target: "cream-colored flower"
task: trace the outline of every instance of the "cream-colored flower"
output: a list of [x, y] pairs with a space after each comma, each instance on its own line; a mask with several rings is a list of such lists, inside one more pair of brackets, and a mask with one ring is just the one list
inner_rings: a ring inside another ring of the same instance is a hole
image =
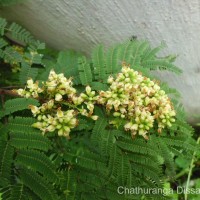
[[62, 95], [59, 93], [58, 92], [55, 96], [55, 101], [62, 101]]

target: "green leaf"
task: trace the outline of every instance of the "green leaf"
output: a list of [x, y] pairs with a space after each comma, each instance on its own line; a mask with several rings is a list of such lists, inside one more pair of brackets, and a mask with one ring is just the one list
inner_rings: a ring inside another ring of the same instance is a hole
[[98, 45], [100, 46], [97, 46], [94, 50], [92, 54], [92, 60], [94, 71], [95, 76], [95, 80], [101, 81], [105, 81], [106, 75], [105, 65], [104, 50], [102, 45]]
[[7, 125], [7, 128], [12, 132], [17, 134], [21, 133], [30, 134], [40, 134], [40, 131], [37, 129], [30, 126], [37, 121], [35, 120], [37, 119], [25, 117], [16, 117], [14, 118], [9, 118]]
[[0, 18], [0, 35], [3, 36], [5, 31], [5, 26], [6, 28], [7, 23], [6, 19], [2, 18]]
[[93, 82], [89, 84], [91, 85], [89, 86], [91, 86], [93, 90], [99, 91], [103, 90], [104, 91], [108, 90], [108, 85], [100, 82]]
[[2, 184], [2, 182], [6, 185], [9, 179], [10, 179], [11, 173], [11, 165], [13, 162], [14, 147], [13, 149], [12, 145], [11, 147], [9, 141], [0, 141], [0, 153], [1, 151], [0, 158], [0, 175], [1, 179], [0, 184]]
[[21, 149], [18, 154], [16, 160], [18, 164], [25, 166], [30, 169], [31, 167], [31, 169], [40, 173], [49, 181], [53, 183], [58, 183], [59, 181], [59, 179], [58, 172], [56, 172], [56, 168], [47, 156], [41, 152], [35, 150], [31, 150]]
[[23, 28], [19, 25], [14, 22], [8, 27], [10, 28], [8, 28], [11, 33], [11, 37], [14, 39], [18, 40], [25, 43], [33, 43], [34, 41], [33, 37], [30, 33], [30, 32]]
[[78, 53], [74, 51], [70, 50], [71, 51], [61, 51], [58, 56], [57, 61], [57, 63], [54, 68], [57, 73], [64, 73], [64, 74], [67, 78], [72, 77], [73, 77], [73, 81], [75, 85], [82, 83], [79, 77], [78, 64], [78, 59], [81, 55]]
[[13, 99], [7, 100], [4, 106], [4, 108], [1, 112], [0, 110], [0, 118], [5, 117], [3, 116], [9, 115], [17, 111], [28, 109], [29, 104], [30, 105], [33, 105], [38, 106], [39, 104], [39, 102], [35, 99], [28, 98], [30, 99], [22, 98], [15, 98], [17, 99]]
[[87, 62], [86, 58], [84, 57], [80, 57], [78, 60], [78, 64], [79, 74], [82, 85], [89, 85], [92, 81], [92, 74], [90, 66]]
[[8, 43], [2, 38], [0, 38], [0, 49], [6, 46], [7, 46]]
[[8, 200], [6, 199], [13, 200], [26, 200], [27, 198], [26, 194], [25, 193], [25, 188], [23, 184], [14, 184], [16, 185], [11, 185], [5, 188], [3, 188], [2, 196], [2, 200]]
[[98, 145], [101, 137], [101, 133], [103, 132], [105, 128], [108, 124], [107, 119], [105, 118], [99, 118], [95, 123], [92, 133], [91, 140], [97, 145]]
[[190, 160], [186, 159], [182, 157], [179, 157], [175, 159], [175, 161], [176, 165], [182, 169], [184, 169], [188, 168], [190, 164]]
[[107, 52], [106, 53], [106, 59], [105, 57], [106, 63], [106, 70], [107, 74], [113, 75], [114, 74], [119, 71], [120, 71], [121, 67], [121, 63], [122, 64], [120, 60], [119, 59], [119, 46], [118, 44], [116, 48], [116, 46], [114, 47], [109, 48]]
[[[10, 143], [13, 146], [18, 149], [27, 149], [27, 148], [31, 149], [35, 149], [39, 150], [48, 151], [50, 149], [51, 145], [51, 144], [50, 140], [47, 137], [43, 136], [38, 130], [38, 133], [35, 132], [34, 134], [21, 133], [15, 132], [10, 133], [11, 140]], [[29, 128], [32, 129], [32, 127]]]
[[59, 200], [58, 196], [56, 194], [55, 190], [51, 184], [46, 181], [43, 177], [39, 175], [35, 172], [34, 171], [29, 169], [23, 168], [23, 170], [21, 170], [21, 177], [24, 184], [25, 185], [37, 195], [42, 199], [55, 200]]
[[141, 65], [146, 68], [149, 68], [151, 70], [166, 70], [174, 72], [178, 74], [180, 74], [182, 71], [173, 64], [164, 60], [150, 60], [142, 62], [142, 64]]
[[15, 47], [10, 46], [6, 46], [6, 48], [5, 49], [0, 51], [0, 57], [4, 59], [5, 62], [6, 60], [6, 62], [11, 64], [14, 63], [21, 63], [23, 59], [22, 55], [13, 48]]
[[34, 80], [36, 77], [38, 73], [38, 68], [32, 68], [31, 65], [25, 62], [23, 62], [22, 65], [21, 70], [19, 75], [19, 79], [21, 84], [25, 84], [26, 83], [28, 79], [32, 78]]

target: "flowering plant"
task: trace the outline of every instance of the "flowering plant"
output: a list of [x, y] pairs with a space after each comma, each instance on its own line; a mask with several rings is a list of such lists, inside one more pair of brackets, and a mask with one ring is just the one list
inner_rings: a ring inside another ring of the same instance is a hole
[[[177, 73], [181, 71], [173, 64], [174, 56], [159, 58], [156, 54], [163, 45], [152, 50], [148, 42], [135, 40], [119, 44], [104, 51], [103, 46], [98, 46], [93, 52], [90, 60], [74, 51], [49, 52], [44, 45], [36, 40], [25, 29], [13, 22], [10, 26], [5, 19], [0, 18], [0, 35], [1, 82], [6, 86], [0, 89], [1, 98], [0, 107], [0, 152], [0, 196], [3, 200], [28, 199], [35, 200], [98, 199], [120, 200], [133, 198], [127, 194], [118, 193], [118, 188], [140, 188], [144, 191], [149, 188], [162, 189], [164, 181], [174, 179], [176, 172], [174, 161], [179, 156], [190, 157], [196, 149], [196, 145], [192, 138], [192, 129], [185, 121], [184, 114], [176, 97], [177, 92], [166, 85], [157, 81], [152, 76], [152, 70], [169, 70]], [[134, 195], [134, 199], [165, 199], [165, 194], [139, 193]], [[11, 36], [25, 46], [19, 47], [11, 45], [7, 35]], [[10, 71], [9, 76], [5, 73], [9, 66]]]
[[[72, 78], [68, 79], [62, 74], [56, 74], [55, 71], [51, 70], [47, 81], [42, 83], [42, 88], [38, 87], [38, 82], [34, 83], [32, 79], [28, 80], [25, 89], [18, 89], [17, 93], [21, 96], [28, 98], [30, 97], [35, 98], [41, 98], [45, 102], [39, 107], [32, 105], [29, 106], [32, 112], [34, 117], [37, 117], [38, 122], [34, 123], [33, 127], [40, 129], [44, 133], [58, 130], [58, 135], [69, 137], [70, 130], [78, 125], [78, 119], [75, 117], [79, 114], [92, 118], [94, 120], [98, 119], [98, 115], [93, 115], [94, 107], [96, 105], [100, 105], [105, 106], [107, 114], [115, 117], [109, 122], [117, 127], [122, 124], [124, 124], [124, 129], [131, 132], [132, 137], [137, 134], [141, 135], [146, 139], [148, 139], [147, 134], [150, 129], [156, 123], [158, 127], [158, 131], [160, 134], [163, 128], [172, 126], [172, 122], [175, 122], [175, 112], [169, 98], [162, 89], [161, 90], [158, 84], [134, 70], [124, 64], [120, 73], [117, 74], [116, 79], [111, 75], [106, 82], [110, 85], [108, 91], [99, 91], [96, 95], [95, 91], [92, 91], [90, 86], [85, 87], [85, 92], [78, 95], [76, 90], [72, 84]], [[62, 109], [62, 105], [67, 105], [70, 110], [64, 111]], [[86, 104], [87, 109], [84, 108], [83, 104]]]

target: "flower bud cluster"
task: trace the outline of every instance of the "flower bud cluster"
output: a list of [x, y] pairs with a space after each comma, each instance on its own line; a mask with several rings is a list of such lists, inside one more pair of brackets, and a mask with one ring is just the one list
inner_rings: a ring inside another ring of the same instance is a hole
[[[94, 105], [97, 104], [105, 106], [107, 113], [111, 115], [113, 119], [109, 122], [117, 127], [122, 122], [126, 131], [131, 131], [132, 136], [137, 134], [141, 135], [145, 138], [148, 138], [147, 134], [153, 126], [157, 126], [160, 133], [165, 127], [170, 127], [175, 120], [175, 116], [176, 114], [170, 100], [163, 90], [161, 90], [159, 84], [142, 75], [142, 74], [124, 65], [120, 73], [117, 74], [115, 79], [112, 75], [108, 79], [109, 89], [106, 91], [101, 91], [97, 94], [88, 85], [85, 89], [85, 93], [77, 94], [77, 90], [73, 87], [72, 78], [67, 79], [63, 74], [57, 74], [52, 70], [51, 70], [47, 81], [42, 83], [42, 88], [38, 87], [38, 82], [34, 83], [32, 79], [28, 79], [26, 88], [17, 90], [18, 94], [27, 98], [31, 97], [40, 99], [44, 97], [44, 103], [39, 107], [30, 105], [30, 108], [33, 114], [39, 120], [33, 126], [45, 132], [52, 132], [57, 130], [59, 135], [63, 135], [69, 137], [69, 131], [78, 124], [77, 115], [79, 114], [97, 120], [98, 116], [94, 115]], [[62, 111], [61, 107], [69, 109], [66, 111]]]
[[38, 98], [39, 96], [39, 94], [43, 92], [43, 89], [39, 87], [39, 83], [37, 82], [33, 83], [35, 82], [31, 79], [29, 79], [28, 81], [27, 79], [27, 84], [25, 88], [26, 89], [18, 89], [17, 92], [19, 95], [27, 98], [33, 97], [34, 98]]
[[72, 85], [72, 78], [67, 79], [64, 75], [63, 73], [57, 74], [56, 74], [54, 70], [51, 70], [49, 74], [48, 80], [44, 83], [43, 81], [44, 89], [49, 97], [49, 98], [53, 98], [58, 102], [63, 100], [64, 96], [68, 97], [69, 98], [75, 95], [76, 94], [76, 90]]
[[[71, 78], [67, 79], [63, 74], [56, 74], [55, 71], [51, 70], [47, 81], [42, 83], [41, 89], [38, 85], [38, 81], [34, 83], [32, 79], [28, 79], [25, 89], [18, 89], [17, 92], [19, 95], [27, 98], [31, 97], [36, 98], [45, 102], [39, 107], [31, 105], [28, 107], [31, 109], [33, 116], [37, 118], [38, 122], [34, 123], [33, 126], [39, 129], [44, 133], [49, 132], [53, 132], [57, 130], [59, 136], [64, 136], [69, 137], [70, 130], [78, 125], [77, 115], [80, 114], [89, 117], [94, 120], [97, 120], [98, 116], [93, 115], [94, 108], [97, 98], [94, 90], [93, 92], [89, 86], [86, 87], [86, 93], [82, 93], [78, 95], [76, 90], [73, 86], [72, 80]], [[62, 107], [68, 110], [66, 111], [61, 110], [61, 106]]]
[[142, 76], [142, 74], [124, 65], [122, 69], [121, 73], [117, 74], [116, 80], [111, 75], [108, 79], [108, 84], [110, 84], [110, 87], [108, 91], [100, 91], [99, 94], [98, 103], [105, 106], [108, 113], [113, 115], [114, 119], [109, 123], [116, 125], [120, 121], [118, 120], [124, 121], [124, 129], [127, 131], [131, 131], [132, 136], [137, 134], [141, 135], [145, 138], [147, 138], [147, 134], [149, 130], [153, 127], [156, 121], [158, 125], [158, 132], [161, 132], [162, 129], [166, 127], [170, 127], [175, 120], [175, 116], [176, 114], [171, 104], [170, 100], [163, 90], [161, 90], [159, 85], [153, 81], [146, 77]]
[[86, 90], [85, 88], [86, 93], [81, 93], [79, 99], [80, 97], [86, 106], [88, 110], [88, 111], [82, 107], [81, 111], [80, 111], [82, 115], [89, 117], [90, 117], [94, 120], [97, 120], [98, 116], [94, 115], [92, 115], [94, 110], [94, 105], [95, 105], [98, 98], [98, 96], [95, 96], [96, 92], [91, 90], [91, 87], [90, 86], [86, 86]]
[[47, 132], [53, 132], [56, 130], [58, 131], [58, 135], [60, 136], [64, 136], [68, 138], [69, 138], [69, 134], [72, 128], [76, 127], [78, 123], [78, 121], [76, 117], [76, 113], [75, 110], [71, 109], [73, 110], [62, 111], [60, 107], [55, 109], [53, 109], [54, 105], [54, 100], [50, 100], [49, 102], [42, 104], [43, 105], [39, 107], [31, 105], [29, 107], [31, 110], [34, 116], [36, 116], [38, 121], [32, 125], [34, 127], [40, 129], [43, 133], [44, 134]]

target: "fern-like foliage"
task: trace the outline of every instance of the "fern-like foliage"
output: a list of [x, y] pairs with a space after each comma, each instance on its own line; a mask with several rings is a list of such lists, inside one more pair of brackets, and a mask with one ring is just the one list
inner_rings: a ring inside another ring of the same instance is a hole
[[[10, 65], [16, 67], [14, 68], [19, 67], [20, 72], [19, 73], [19, 84], [24, 84], [27, 80], [30, 77], [34, 79], [37, 75], [38, 73], [38, 69], [34, 68], [34, 65], [43, 65], [42, 60], [42, 54], [38, 53], [40, 50], [45, 48], [44, 43], [40, 43], [39, 41], [35, 40], [31, 33], [19, 25], [15, 23], [13, 23], [9, 24], [4, 18], [0, 18], [0, 61], [2, 60], [4, 62], [10, 64]], [[12, 41], [14, 41], [19, 45], [12, 45]]]
[[79, 64], [79, 58], [81, 55], [81, 54], [71, 50], [69, 51], [64, 51], [59, 53], [56, 64], [54, 67], [54, 68], [57, 73], [65, 73], [63, 74], [67, 77], [73, 77], [73, 83], [77, 85], [81, 83], [81, 79], [80, 79], [78, 66]]
[[84, 57], [80, 58], [79, 59], [79, 74], [81, 81], [82, 85], [89, 85], [92, 81], [92, 74], [90, 66], [86, 61], [86, 58]]
[[0, 144], [0, 148], [2, 153], [0, 157], [0, 178], [1, 176], [0, 186], [2, 194], [2, 199], [14, 199], [18, 198], [25, 199], [39, 199], [37, 198], [46, 199], [59, 199], [56, 193], [55, 186], [60, 184], [61, 177], [58, 172], [56, 166], [53, 162], [49, 157], [49, 153], [51, 152], [51, 147], [52, 145], [49, 139], [43, 136], [42, 136], [40, 132], [31, 127], [31, 124], [35, 121], [33, 118], [19, 117], [14, 118], [9, 118], [8, 123], [4, 127], [8, 137], [3, 139], [1, 136]]
[[[85, 200], [100, 199], [104, 200], [139, 199], [168, 199], [162, 194], [147, 194], [139, 193], [132, 195], [118, 192], [118, 187], [137, 188], [147, 189], [152, 188], [162, 189], [165, 178], [174, 179], [175, 173], [174, 160], [176, 156], [183, 156], [190, 157], [197, 148], [192, 138], [193, 129], [186, 123], [182, 107], [176, 99], [179, 95], [177, 91], [168, 87], [167, 84], [160, 84], [161, 88], [171, 97], [177, 113], [175, 122], [171, 128], [164, 130], [160, 136], [153, 127], [149, 133], [149, 141], [139, 137], [134, 138], [118, 124], [118, 129], [108, 123], [112, 118], [105, 112], [105, 108], [95, 105], [93, 113], [99, 117], [96, 122], [83, 116], [79, 116], [79, 125], [70, 132], [71, 140], [58, 136], [53, 132], [48, 134], [32, 127], [36, 120], [28, 109], [29, 105], [39, 106], [45, 99], [41, 98], [37, 100], [33, 99], [19, 98], [8, 99], [2, 106], [0, 113], [0, 191], [3, 200], [14, 200], [18, 199], [39, 200], [50, 199], [54, 200], [79, 199]], [[45, 47], [20, 26], [14, 23], [9, 25], [5, 19], [0, 18], [0, 58], [5, 59], [10, 63], [20, 63], [21, 69], [17, 83], [24, 84], [29, 76], [43, 82], [47, 79], [49, 72], [52, 68], [58, 73], [63, 73], [67, 78], [71, 77], [78, 92], [82, 92], [88, 84], [95, 92], [108, 89], [107, 78], [119, 72], [123, 63], [130, 64], [130, 67], [150, 77], [152, 70], [167, 70], [177, 73], [181, 71], [174, 65], [172, 56], [161, 58], [156, 55], [165, 45], [162, 45], [152, 49], [147, 41], [127, 41], [104, 50], [103, 45], [98, 46], [92, 53], [91, 59], [87, 59], [79, 53], [72, 51], [62, 51], [53, 56], [46, 54], [45, 67], [41, 68], [43, 61], [37, 51]], [[19, 40], [26, 45], [26, 50], [23, 55], [15, 51], [7, 36], [8, 32], [13, 39]]]
[[28, 106], [32, 104], [33, 105], [37, 105], [35, 106], [39, 105], [38, 101], [34, 99], [18, 98], [14, 99], [11, 99], [7, 101], [6, 102], [4, 106], [4, 110], [0, 111], [0, 118], [4, 117], [5, 116], [15, 112], [18, 111], [26, 109], [28, 109]]
[[104, 81], [106, 78], [105, 73], [106, 75], [105, 64], [105, 58], [103, 46], [99, 46], [93, 51], [92, 58], [95, 77], [95, 80]]
[[103, 80], [111, 74], [114, 74], [120, 71], [122, 63], [124, 62], [130, 65], [132, 68], [145, 74], [149, 74], [148, 70], [168, 70], [179, 74], [182, 71], [174, 65], [172, 60], [165, 58], [158, 58], [157, 53], [163, 48], [163, 44], [156, 48], [152, 49], [147, 41], [142, 41], [134, 40], [132, 41], [128, 41], [122, 44], [119, 44], [115, 46], [110, 48], [106, 51], [104, 51], [102, 46], [97, 47], [94, 51], [92, 58], [93, 65], [95, 77], [95, 80]]

